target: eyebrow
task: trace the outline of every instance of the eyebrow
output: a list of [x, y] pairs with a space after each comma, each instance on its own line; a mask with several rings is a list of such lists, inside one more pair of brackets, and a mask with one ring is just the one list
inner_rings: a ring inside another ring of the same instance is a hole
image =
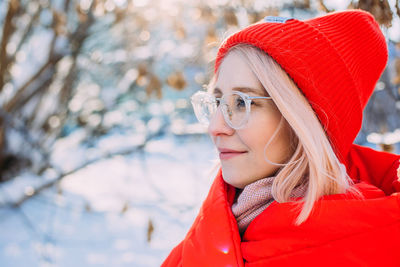
[[[231, 89], [234, 91], [239, 91], [245, 93], [252, 93], [265, 96], [269, 96], [268, 95], [266, 91], [267, 90], [263, 90], [247, 87], [235, 87]], [[216, 87], [213, 89], [213, 93], [216, 94], [223, 94], [220, 88]]]

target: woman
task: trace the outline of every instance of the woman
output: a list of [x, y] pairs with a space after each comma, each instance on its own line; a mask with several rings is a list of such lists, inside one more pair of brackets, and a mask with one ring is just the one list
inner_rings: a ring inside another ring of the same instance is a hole
[[219, 151], [221, 168], [195, 221], [184, 240], [172, 251], [163, 266], [317, 266], [400, 266], [400, 182], [399, 155], [380, 152], [352, 144], [361, 126], [362, 112], [387, 62], [387, 50], [385, 40], [376, 22], [369, 13], [358, 10], [333, 13], [305, 21], [288, 18], [269, 17], [230, 36], [220, 47], [215, 64], [215, 74], [207, 92], [198, 92], [191, 98], [198, 120], [207, 124], [209, 133]]

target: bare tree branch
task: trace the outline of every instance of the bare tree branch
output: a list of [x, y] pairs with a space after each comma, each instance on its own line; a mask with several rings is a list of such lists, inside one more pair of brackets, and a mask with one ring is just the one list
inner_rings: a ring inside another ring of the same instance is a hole
[[[53, 68], [47, 71], [43, 76], [46, 76], [42, 80], [37, 83], [38, 84], [35, 90], [33, 90], [28, 94], [21, 98], [16, 100], [16, 104], [15, 107], [19, 109], [20, 109], [25, 105], [32, 99], [39, 94], [43, 94], [45, 90], [47, 90], [52, 81], [54, 77], [54, 65]], [[10, 111], [14, 111], [12, 108]]]
[[323, 11], [327, 13], [335, 11], [332, 9], [328, 9], [325, 4], [323, 0], [318, 0], [318, 4], [319, 2], [320, 7], [322, 10]]
[[[89, 33], [89, 29], [94, 22], [94, 17], [92, 12], [94, 7], [95, 1], [93, 1], [90, 6], [86, 16], [85, 20], [81, 21], [75, 31], [69, 35], [71, 46], [71, 53], [73, 61], [68, 74], [65, 78], [59, 96], [59, 103], [65, 103], [65, 105], [61, 105], [58, 114], [61, 119], [60, 127], [58, 128], [58, 132], [60, 131], [63, 124], [68, 117], [68, 110], [66, 107], [66, 103], [68, 103], [71, 97], [74, 84], [76, 80], [77, 74], [77, 58], [87, 37]], [[69, 6], [66, 3], [65, 7]]]
[[6, 15], [5, 21], [3, 29], [2, 38], [0, 45], [0, 93], [5, 83], [5, 76], [9, 63], [9, 61], [7, 57], [7, 52], [6, 50], [8, 42], [11, 36], [15, 29], [15, 27], [13, 23], [13, 19], [16, 14], [17, 14], [20, 4], [19, 0], [10, 0], [7, 14]]
[[39, 140], [38, 140], [31, 135], [30, 130], [23, 121], [18, 120], [15, 116], [13, 116], [2, 109], [0, 109], [0, 121], [1, 121], [5, 122], [3, 123], [4, 127], [8, 127], [14, 129], [20, 133], [24, 137], [24, 141], [28, 144], [33, 148], [38, 149], [41, 153], [44, 156], [48, 154], [40, 145], [40, 144]]
[[[37, 72], [23, 85], [17, 90], [17, 92], [9, 102], [5, 105], [4, 109], [8, 112], [10, 112], [16, 109], [17, 107], [19, 108], [21, 107], [17, 105], [19, 101], [20, 102], [24, 95], [26, 90], [28, 89], [30, 85], [37, 81], [38, 78], [50, 67], [51, 67], [63, 57], [59, 56], [53, 58], [49, 58]], [[25, 98], [25, 100], [29, 100], [27, 99]]]
[[125, 149], [122, 151], [115, 152], [106, 154], [86, 162], [72, 170], [61, 174], [56, 178], [46, 183], [35, 189], [33, 193], [29, 195], [25, 195], [14, 203], [6, 203], [4, 204], [13, 207], [18, 207], [27, 200], [38, 194], [44, 190], [51, 187], [55, 184], [60, 182], [63, 178], [67, 176], [77, 172], [90, 165], [102, 160], [108, 159], [117, 156], [122, 156], [129, 155], [136, 152], [143, 150], [149, 141], [159, 136], [165, 127], [167, 125], [163, 125], [163, 126], [159, 128], [160, 130], [154, 133], [148, 135], [145, 140], [142, 144], [137, 146]]
[[[26, 41], [32, 32], [33, 27], [35, 23], [38, 20], [40, 13], [42, 10], [41, 6], [39, 5], [37, 9], [29, 22], [29, 23], [25, 28], [21, 38], [16, 48], [16, 52], [20, 50], [22, 46]], [[15, 59], [17, 53], [15, 53], [10, 57], [9, 62], [13, 62]]]
[[[7, 56], [7, 47], [9, 40], [11, 36], [15, 30], [15, 27], [13, 23], [13, 19], [18, 12], [20, 5], [19, 0], [10, 0], [7, 13], [5, 19], [2, 35], [2, 39], [0, 45], [0, 93], [4, 86], [6, 78], [7, 72], [8, 67], [10, 62]], [[6, 136], [5, 129], [3, 126], [3, 122], [1, 117], [0, 120], [0, 165], [3, 165], [4, 157], [4, 152], [6, 145]], [[0, 172], [0, 178], [2, 176]]]

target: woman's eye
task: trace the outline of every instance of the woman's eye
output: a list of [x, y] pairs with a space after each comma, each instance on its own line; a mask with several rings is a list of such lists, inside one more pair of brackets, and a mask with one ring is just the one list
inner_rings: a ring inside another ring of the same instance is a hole
[[245, 107], [245, 101], [243, 99], [239, 98], [237, 98], [236, 101], [236, 106], [239, 107]]

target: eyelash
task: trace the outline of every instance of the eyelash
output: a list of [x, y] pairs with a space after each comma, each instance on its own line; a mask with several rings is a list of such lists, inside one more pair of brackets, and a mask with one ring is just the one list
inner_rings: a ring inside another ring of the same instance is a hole
[[[252, 105], [256, 105], [257, 103], [253, 100], [251, 100], [250, 104]], [[217, 101], [217, 106], [219, 106], [220, 105], [220, 101], [219, 100], [215, 100]], [[220, 97], [216, 96], [214, 97], [218, 98]]]

